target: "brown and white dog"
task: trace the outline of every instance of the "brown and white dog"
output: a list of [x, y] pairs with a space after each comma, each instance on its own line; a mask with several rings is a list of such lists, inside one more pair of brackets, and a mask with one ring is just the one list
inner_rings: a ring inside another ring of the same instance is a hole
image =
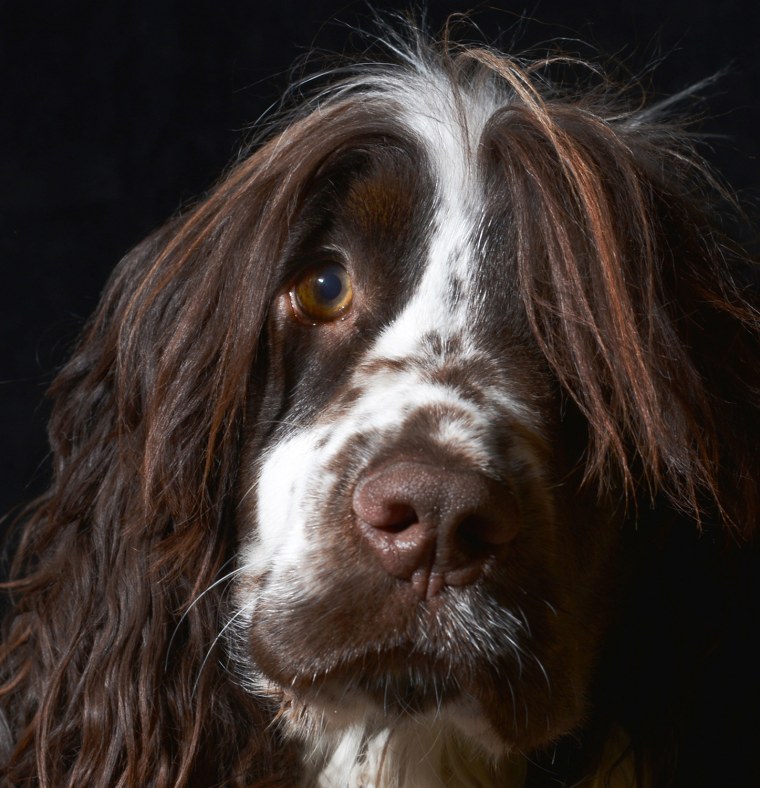
[[[54, 483], [25, 519], [11, 583], [15, 604], [2, 646], [3, 784], [58, 786], [286, 785], [403, 787], [610, 784], [667, 785], [667, 743], [638, 735], [661, 711], [634, 720], [614, 688], [638, 683], [619, 656], [637, 561], [675, 527], [749, 535], [757, 525], [758, 314], [751, 302], [749, 260], [717, 230], [710, 212], [722, 203], [686, 136], [663, 119], [664, 109], [632, 110], [607, 83], [578, 94], [551, 82], [552, 69], [568, 61], [521, 62], [488, 49], [433, 45], [416, 36], [391, 44], [397, 62], [348, 68], [253, 153], [241, 160], [202, 203], [149, 238], [120, 264], [72, 359], [52, 385]], [[630, 642], [651, 641], [642, 630]]]

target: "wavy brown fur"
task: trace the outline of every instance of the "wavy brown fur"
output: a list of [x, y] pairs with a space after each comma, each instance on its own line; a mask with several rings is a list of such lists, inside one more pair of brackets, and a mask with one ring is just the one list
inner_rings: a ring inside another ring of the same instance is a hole
[[[118, 267], [74, 355], [51, 386], [54, 482], [25, 518], [9, 584], [15, 609], [6, 622], [0, 695], [10, 729], [0, 772], [6, 784], [53, 786], [289, 785], [297, 767], [269, 725], [272, 712], [239, 688], [219, 646], [207, 655], [226, 619], [224, 583], [202, 593], [223, 575], [237, 548], [234, 517], [238, 457], [256, 416], [269, 353], [260, 339], [269, 304], [281, 284], [278, 268], [308, 184], [330, 155], [398, 133], [371, 101], [353, 101], [364, 90], [361, 79], [323, 101], [319, 114], [306, 114], [236, 167], [204, 201], [141, 244]], [[622, 113], [601, 94], [562, 95], [541, 76], [546, 63], [524, 66], [483, 49], [453, 50], [421, 54], [441, 63], [458, 85], [494, 80], [509, 88], [514, 99], [490, 121], [481, 153], [507, 183], [512, 246], [517, 257], [520, 290], [536, 341], [587, 426], [586, 477], [606, 487], [627, 486], [629, 499], [683, 512], [693, 519], [721, 520], [747, 535], [757, 524], [757, 314], [740, 276], [747, 259], [716, 229], [709, 210], [720, 201], [686, 137], [651, 114]]]

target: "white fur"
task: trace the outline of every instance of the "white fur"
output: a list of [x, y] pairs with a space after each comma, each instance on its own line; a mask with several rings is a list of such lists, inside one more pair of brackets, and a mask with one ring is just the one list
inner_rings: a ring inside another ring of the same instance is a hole
[[[509, 788], [521, 788], [524, 782], [526, 763], [520, 756], [495, 758], [482, 748], [472, 745], [472, 722], [465, 714], [459, 721], [455, 710], [444, 718], [423, 721], [407, 721], [392, 729], [386, 728], [369, 736], [359, 725], [347, 729], [327, 760], [314, 777], [307, 778], [306, 786], [317, 788], [442, 788], [447, 785], [462, 788], [490, 788], [495, 784]], [[463, 739], [457, 729], [466, 727], [469, 735]]]
[[285, 569], [301, 564], [309, 549], [303, 513], [306, 503], [310, 500], [314, 473], [319, 470], [323, 475], [327, 472], [319, 467], [319, 456], [316, 445], [319, 434], [314, 429], [293, 434], [287, 442], [277, 445], [265, 459], [257, 486], [258, 522], [255, 548], [246, 554], [244, 563], [257, 573], [273, 566]]

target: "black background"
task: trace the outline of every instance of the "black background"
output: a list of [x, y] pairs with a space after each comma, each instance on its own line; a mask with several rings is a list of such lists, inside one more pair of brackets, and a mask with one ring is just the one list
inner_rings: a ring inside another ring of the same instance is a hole
[[[351, 46], [350, 26], [371, 27], [370, 5], [332, 0], [263, 2], [37, 2], [0, 0], [0, 395], [0, 513], [25, 502], [44, 487], [49, 474], [45, 433], [48, 410], [43, 393], [96, 302], [110, 270], [127, 250], [178, 209], [207, 190], [250, 133], [251, 125], [288, 87], [292, 63], [313, 48], [342, 52]], [[713, 2], [642, 0], [545, 0], [528, 5], [507, 2], [482, 5], [473, 15], [486, 41], [528, 47], [556, 36], [577, 36], [605, 55], [626, 62], [634, 74], [659, 58], [651, 83], [654, 94], [672, 93], [727, 67], [728, 73], [706, 92], [704, 131], [719, 134], [703, 152], [718, 166], [752, 211], [760, 184], [760, 163], [756, 156], [757, 129], [760, 124], [760, 4], [755, 0]], [[428, 26], [438, 30], [449, 13], [469, 9], [462, 2], [433, 2], [428, 5]], [[402, 9], [409, 4], [373, 3], [375, 10]]]

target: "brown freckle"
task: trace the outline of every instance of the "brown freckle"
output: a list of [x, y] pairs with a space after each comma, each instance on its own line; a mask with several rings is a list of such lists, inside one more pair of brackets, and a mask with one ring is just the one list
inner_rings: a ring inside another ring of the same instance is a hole
[[456, 336], [447, 336], [443, 337], [439, 332], [432, 331], [423, 335], [421, 339], [422, 350], [436, 357], [436, 359], [443, 359], [447, 357], [452, 359], [460, 353], [462, 349], [462, 341], [460, 337]]
[[455, 335], [447, 337], [446, 342], [446, 349], [449, 354], [457, 354], [461, 353], [463, 344], [461, 337]]
[[375, 359], [364, 363], [361, 367], [361, 372], [367, 375], [371, 375], [390, 370], [400, 372], [408, 370], [410, 365], [408, 360], [400, 359], [391, 359], [384, 358], [380, 359]]
[[421, 341], [425, 348], [430, 350], [434, 354], [438, 356], [442, 355], [444, 350], [444, 344], [440, 333], [433, 331], [424, 334]]
[[347, 469], [359, 467], [362, 463], [361, 458], [363, 452], [371, 443], [371, 438], [368, 434], [359, 432], [352, 435], [339, 452], [331, 461], [326, 464], [326, 469], [330, 472], [340, 477], [344, 476]]
[[354, 442], [354, 446], [358, 449], [363, 449], [367, 447], [370, 443], [369, 436], [364, 433], [360, 433], [355, 436]]
[[339, 395], [339, 403], [343, 406], [348, 406], [355, 402], [361, 395], [363, 393], [361, 388], [356, 386], [352, 386], [343, 393]]
[[482, 382], [482, 377], [469, 365], [465, 367], [454, 365], [447, 365], [433, 371], [428, 378], [433, 382], [454, 388], [461, 397], [478, 405], [483, 405], [487, 400], [481, 388], [472, 384], [473, 379]]
[[449, 305], [453, 307], [461, 300], [464, 287], [462, 280], [458, 277], [453, 275], [449, 277], [446, 293], [446, 297]]

